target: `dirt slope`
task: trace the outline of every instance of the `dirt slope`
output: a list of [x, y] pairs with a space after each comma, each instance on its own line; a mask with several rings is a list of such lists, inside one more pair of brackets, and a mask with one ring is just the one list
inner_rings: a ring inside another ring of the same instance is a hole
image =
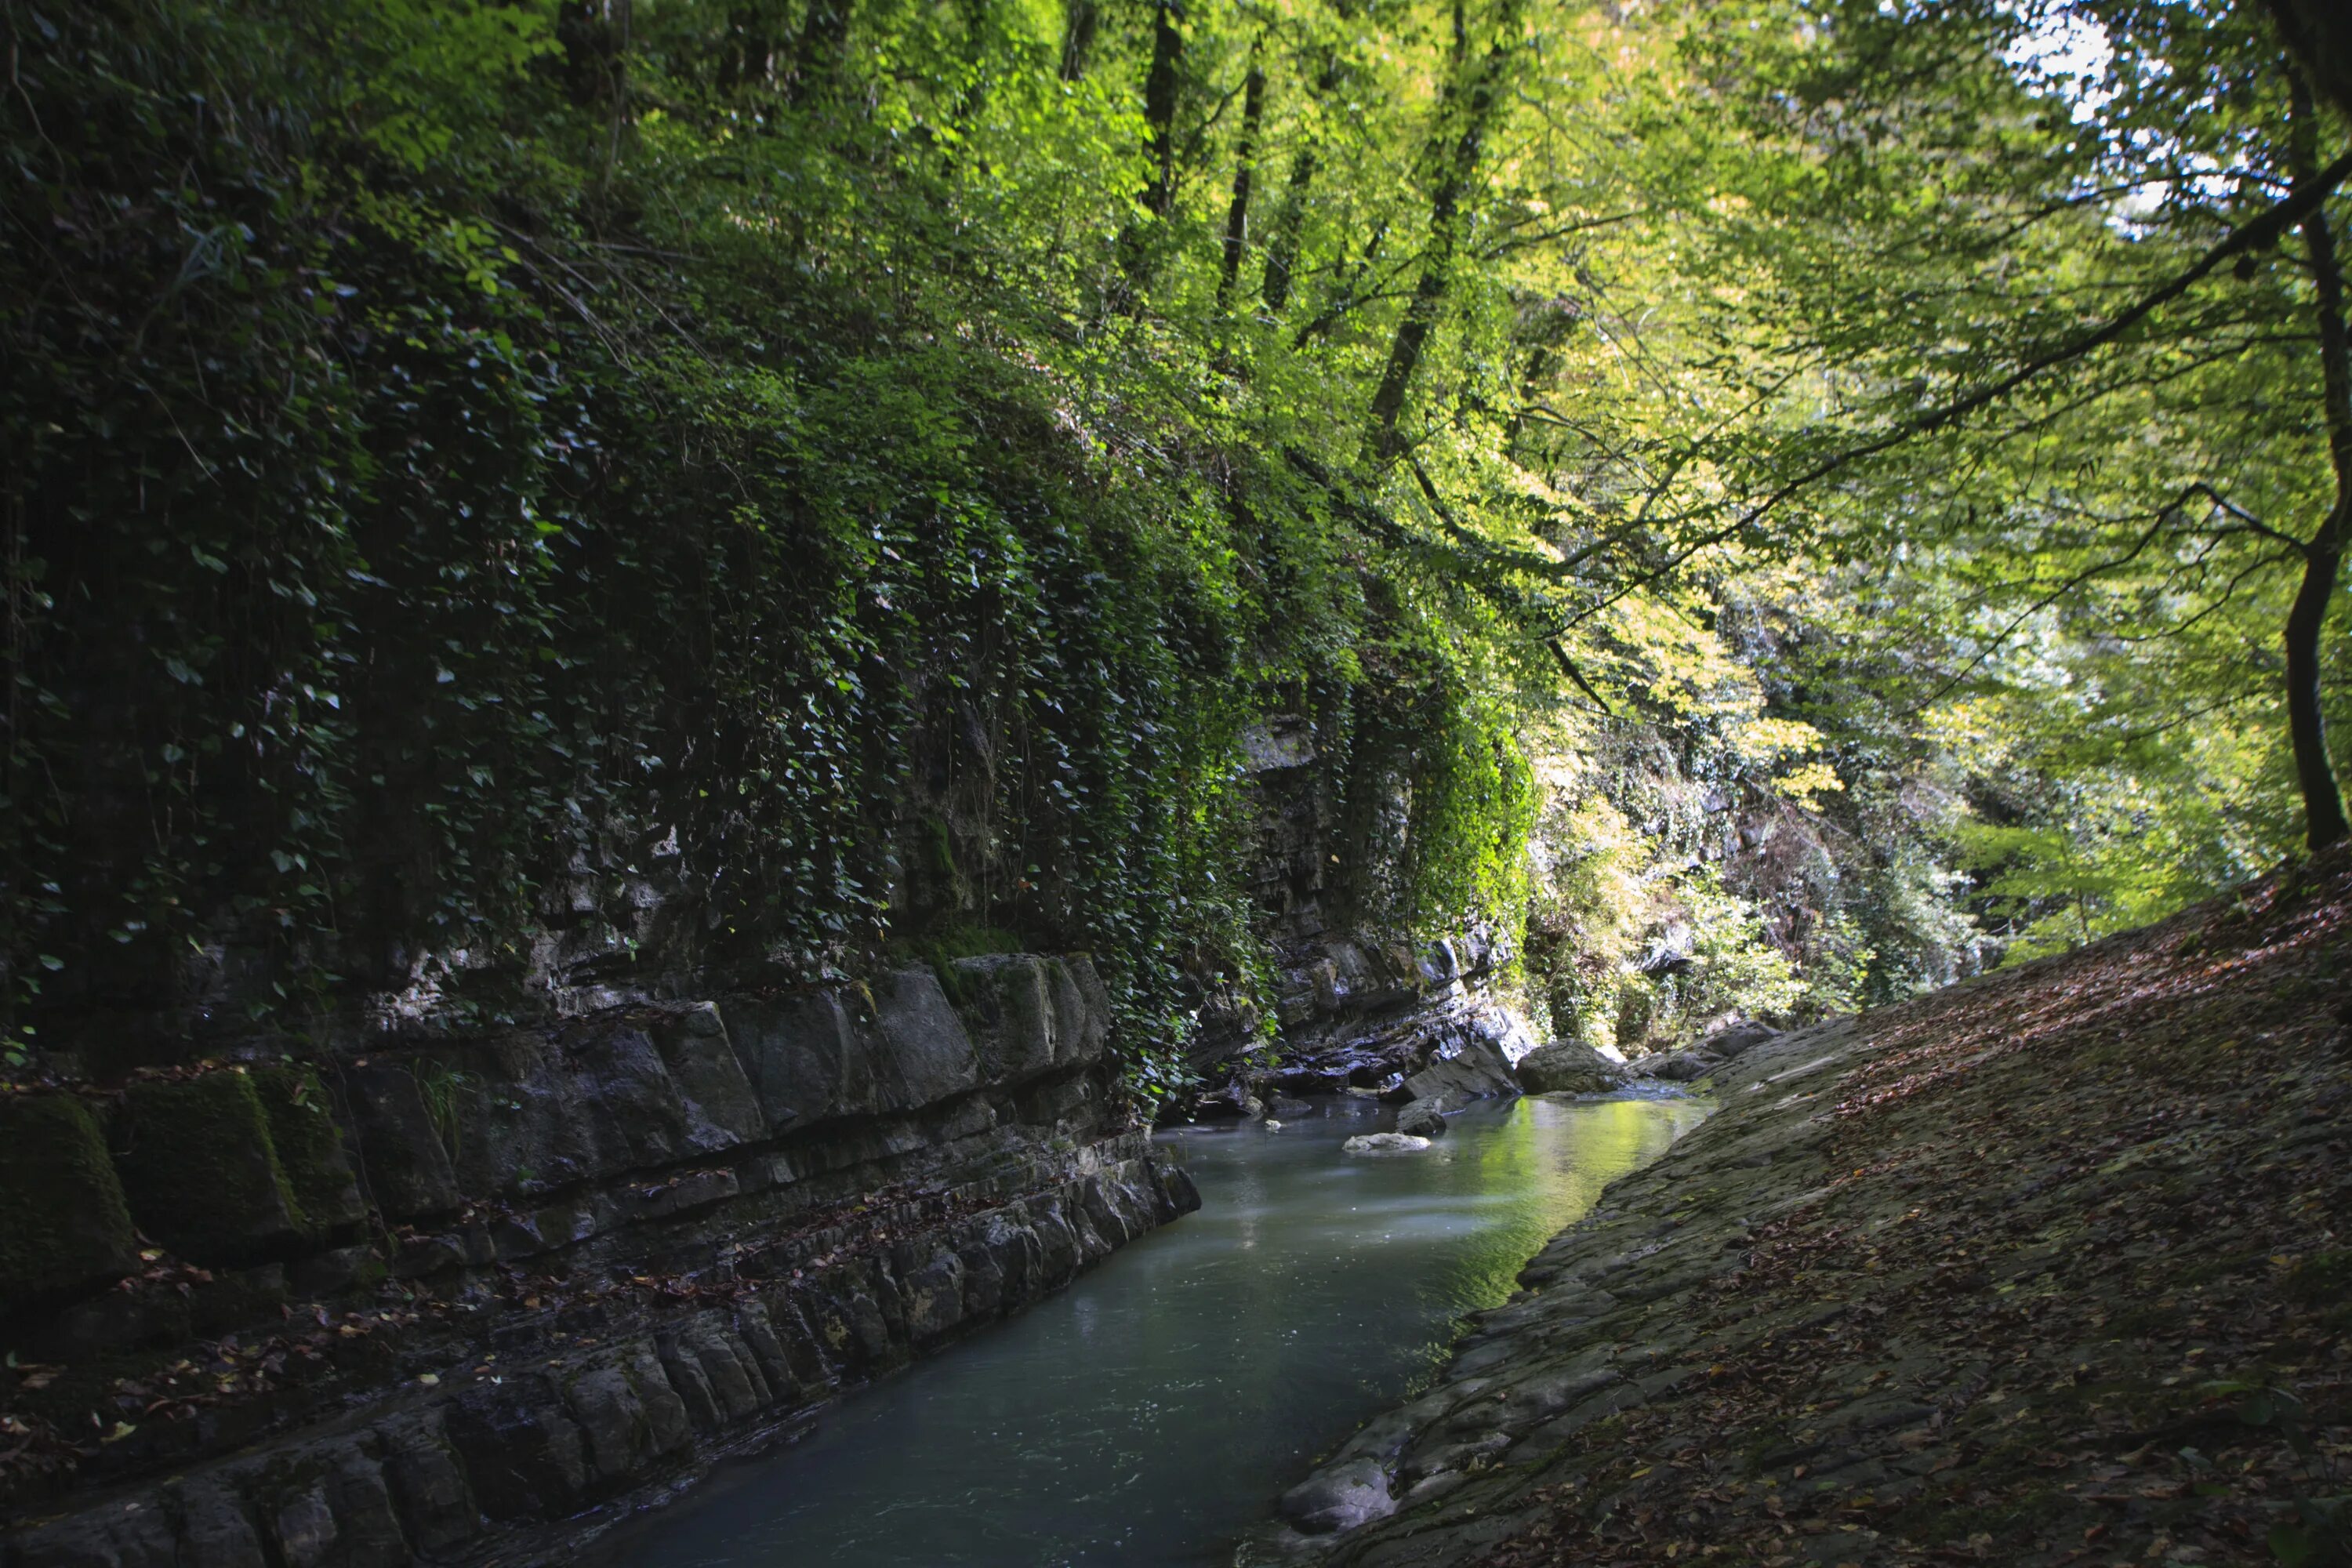
[[2076, 953], [1772, 1042], [1724, 1074], [1725, 1110], [1530, 1264], [1524, 1293], [1484, 1319], [1430, 1394], [1368, 1427], [1283, 1504], [1293, 1530], [1247, 1552], [1359, 1564], [1717, 1563], [2324, 1563], [2342, 1558], [2352, 1449], [2352, 858], [2339, 852], [2294, 874]]

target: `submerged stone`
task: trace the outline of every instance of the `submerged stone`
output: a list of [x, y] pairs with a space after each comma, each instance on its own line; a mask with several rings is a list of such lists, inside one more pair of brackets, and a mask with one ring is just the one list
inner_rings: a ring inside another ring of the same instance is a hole
[[1351, 1529], [1396, 1510], [1384, 1468], [1374, 1459], [1360, 1458], [1317, 1473], [1285, 1495], [1280, 1505], [1284, 1515], [1302, 1534], [1322, 1534]]
[[1373, 1153], [1418, 1151], [1429, 1148], [1432, 1142], [1427, 1137], [1394, 1132], [1382, 1132], [1349, 1137], [1342, 1145], [1343, 1152], [1353, 1153]]

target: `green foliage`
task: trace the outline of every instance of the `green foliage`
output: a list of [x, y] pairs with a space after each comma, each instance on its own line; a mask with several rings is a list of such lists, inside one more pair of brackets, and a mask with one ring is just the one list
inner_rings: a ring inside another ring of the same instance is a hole
[[1444, 693], [1428, 705], [1431, 728], [1422, 731], [1412, 755], [1410, 826], [1406, 844], [1402, 906], [1407, 924], [1413, 930], [1441, 931], [1484, 921], [1514, 931], [1524, 921], [1529, 891], [1525, 846], [1537, 816], [1538, 798], [1531, 766], [1512, 727], [1512, 716], [1465, 694]]
[[1804, 993], [1789, 956], [1771, 942], [1760, 917], [1747, 900], [1726, 891], [1716, 878], [1698, 878], [1687, 882], [1679, 892], [1691, 926], [1691, 968], [1672, 979], [1670, 993], [1674, 1013], [1694, 1024], [1737, 1011], [1754, 1016], [1780, 1016], [1793, 1007]]
[[1704, 870], [1683, 879], [1674, 889], [1665, 931], [1682, 950], [1654, 974], [1622, 973], [1607, 1041], [1628, 1054], [1688, 1046], [1713, 1024], [1734, 1018], [1778, 1020], [1787, 1017], [1809, 994], [1790, 955], [1774, 942], [1751, 902], [1722, 889], [1718, 875]]
[[1547, 1037], [1579, 1039], [1594, 1047], [1617, 1044], [1622, 969], [1657, 902], [1645, 876], [1651, 849], [1609, 795], [1575, 790], [1572, 785], [1553, 788], [1530, 847], [1532, 895], [1526, 931], [1530, 1015]]
[[[2289, 188], [2298, 132], [2331, 159], [2345, 142], [2340, 121], [2294, 113], [2284, 52], [2260, 8], [1940, 0], [1887, 5], [1755, 5], [1687, 31], [1681, 47], [1700, 90], [1653, 125], [1675, 153], [1672, 226], [1717, 287], [1682, 323], [1723, 379], [1754, 399], [1709, 438], [1725, 494], [1661, 501], [1703, 529], [1737, 515], [1750, 546], [1815, 564], [1826, 580], [1805, 616], [1821, 626], [1790, 684], [1831, 674], [1841, 703], [1806, 716], [1983, 817], [1957, 852], [1992, 882], [1974, 911], [2021, 955], [2139, 922], [2273, 867], [2301, 835], [2276, 649], [2286, 609], [2336, 495], [2308, 248], [2295, 231], [2182, 287], [2145, 322], [2085, 342]], [[2328, 611], [2320, 701], [2342, 754], [2344, 604]], [[2339, 236], [2350, 208], [2339, 195], [2318, 216]]]
[[[2184, 291], [2164, 318], [1950, 420], [1919, 416], [2041, 363], [2284, 188], [2288, 95], [2257, 19], [2154, 5], [1752, 0], [1729, 7], [1195, 7], [1171, 61], [1145, 16], [1116, 16], [1084, 49], [1054, 7], [326, 0], [107, 0], [7, 13], [5, 503], [9, 698], [0, 800], [7, 1047], [169, 1056], [184, 1030], [298, 1030], [337, 1005], [438, 1026], [521, 1015], [566, 982], [542, 937], [610, 969], [685, 963], [788, 984], [993, 926], [1099, 956], [1139, 1096], [1165, 1093], [1193, 1017], [1212, 998], [1268, 999], [1238, 737], [1263, 712], [1309, 707], [1346, 863], [1333, 912], [1414, 935], [1479, 923], [1528, 948], [1531, 995], [1595, 1039], [1615, 1031], [1622, 965], [1659, 921], [1711, 931], [1710, 979], [1650, 998], [1678, 1030], [1706, 1008], [1798, 1012], [1900, 996], [1979, 963], [1983, 927], [2021, 954], [2153, 915], [2275, 858], [2296, 831], [2269, 650], [2299, 549], [2330, 497], [2306, 277], [2269, 251]], [[2073, 21], [2111, 41], [2096, 98], [2034, 66], [2036, 30]], [[1562, 795], [1541, 764], [1565, 724], [1570, 745], [1624, 752]], [[89, 1031], [100, 1005], [171, 1022], [127, 1045]], [[1555, 806], [1580, 817], [1531, 862], [1523, 848]]]
[[1205, 994], [1263, 989], [1234, 742], [1266, 698], [1313, 674], [1398, 717], [1381, 753], [1412, 780], [1413, 866], [1386, 918], [1417, 930], [1516, 910], [1525, 774], [1486, 640], [1518, 635], [1499, 621], [1465, 646], [1444, 574], [1373, 562], [1279, 450], [1336, 381], [1270, 371], [1265, 400], [1234, 399], [1228, 324], [1202, 313], [1172, 259], [1150, 312], [1118, 282], [1142, 137], [1130, 103], [1107, 79], [1062, 83], [1036, 16], [876, 5], [831, 43], [716, 3], [638, 7], [633, 31], [538, 2], [458, 9], [405, 0], [225, 5], [114, 2], [9, 19], [24, 52], [4, 145], [16, 186], [3, 274], [13, 375], [4, 400], [14, 715], [6, 735], [5, 866], [11, 1040], [93, 1048], [36, 1032], [108, 1005], [280, 1029], [353, 996], [432, 1024], [514, 1016], [531, 1004], [534, 934], [553, 923], [633, 954], [650, 891], [697, 931], [695, 961], [808, 980], [973, 925], [1097, 952], [1120, 1001], [1122, 1047], [1169, 1065]]

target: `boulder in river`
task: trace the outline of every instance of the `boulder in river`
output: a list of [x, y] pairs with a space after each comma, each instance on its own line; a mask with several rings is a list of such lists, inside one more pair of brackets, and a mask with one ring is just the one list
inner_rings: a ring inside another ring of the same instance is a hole
[[1620, 1087], [1628, 1076], [1625, 1068], [1580, 1042], [1561, 1040], [1544, 1045], [1519, 1060], [1515, 1070], [1521, 1087], [1528, 1093], [1574, 1092], [1579, 1093], [1601, 1092]]
[[1395, 1131], [1402, 1134], [1430, 1138], [1444, 1135], [1446, 1126], [1443, 1112], [1443, 1101], [1434, 1100], [1417, 1100], [1405, 1106], [1397, 1113]]
[[1403, 1079], [1392, 1099], [1403, 1100], [1444, 1099], [1457, 1105], [1477, 1099], [1516, 1097], [1521, 1090], [1511, 1068], [1514, 1053], [1523, 1051], [1528, 1044], [1523, 1026], [1513, 1018], [1489, 1031], [1470, 1031], [1439, 1049], [1443, 1052], [1425, 1068]]
[[1376, 1153], [1421, 1151], [1429, 1148], [1431, 1141], [1427, 1137], [1394, 1132], [1381, 1132], [1351, 1136], [1341, 1144], [1343, 1152], [1353, 1153]]
[[1653, 1056], [1635, 1065], [1637, 1075], [1675, 1082], [1691, 1082], [1715, 1072], [1722, 1064], [1713, 1054], [1703, 1050], [1694, 1049]]
[[1202, 1095], [1193, 1106], [1193, 1116], [1203, 1119], [1232, 1119], [1255, 1120], [1265, 1114], [1263, 1103], [1250, 1093], [1246, 1082], [1237, 1079], [1220, 1089]]

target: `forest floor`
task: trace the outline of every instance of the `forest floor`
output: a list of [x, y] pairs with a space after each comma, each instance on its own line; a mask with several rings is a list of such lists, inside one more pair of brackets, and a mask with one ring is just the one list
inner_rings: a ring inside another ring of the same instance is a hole
[[1530, 1264], [1523, 1294], [1483, 1320], [1430, 1395], [1365, 1432], [1285, 1504], [1304, 1530], [1361, 1527], [1285, 1542], [1290, 1551], [1360, 1564], [1720, 1563], [2342, 1563], [2352, 1512], [2352, 856], [2341, 852], [2142, 931], [1779, 1042], [1723, 1077], [1724, 1110]]

